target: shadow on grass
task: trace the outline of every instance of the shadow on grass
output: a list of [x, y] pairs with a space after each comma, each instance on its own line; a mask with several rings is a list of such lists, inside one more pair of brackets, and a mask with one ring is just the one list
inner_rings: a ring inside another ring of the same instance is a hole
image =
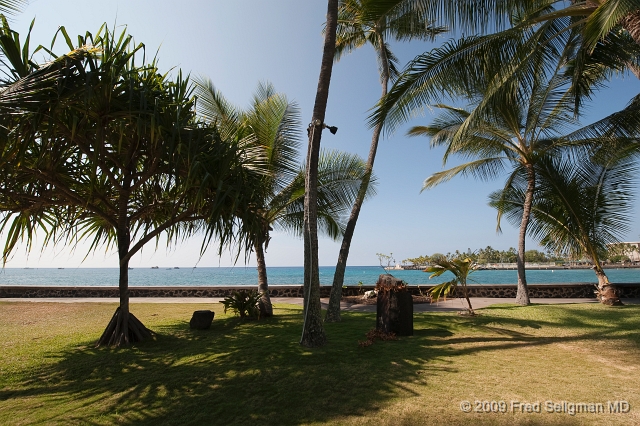
[[[209, 331], [191, 331], [186, 321], [153, 329], [159, 333], [155, 341], [145, 342], [128, 349], [95, 349], [90, 345], [56, 354], [56, 359], [44, 368], [40, 375], [17, 389], [0, 391], [0, 399], [42, 397], [67, 405], [63, 418], [72, 422], [93, 423], [150, 424], [160, 422], [164, 424], [294, 424], [323, 421], [377, 410], [390, 398], [412, 392], [402, 384], [416, 381], [429, 382], [422, 373], [429, 370], [423, 349], [411, 338], [360, 348], [357, 343], [374, 324], [371, 314], [349, 314], [343, 323], [326, 325], [330, 341], [325, 348], [310, 350], [300, 347], [301, 317], [300, 310], [280, 311], [279, 315], [266, 320], [246, 322], [235, 318], [216, 319]], [[102, 419], [86, 414], [96, 412]]]
[[[298, 345], [301, 329], [300, 309], [279, 309], [279, 316], [259, 321], [244, 321], [234, 318], [215, 319], [210, 331], [191, 331], [186, 321], [153, 327], [159, 333], [155, 341], [144, 342], [128, 349], [95, 349], [89, 345], [56, 354], [56, 359], [44, 367], [41, 374], [20, 388], [0, 391], [0, 399], [42, 397], [61, 405], [65, 422], [89, 424], [235, 424], [274, 423], [286, 425], [340, 420], [347, 416], [369, 414], [382, 408], [392, 398], [413, 396], [415, 392], [407, 384], [418, 383], [426, 387], [441, 374], [456, 372], [455, 367], [434, 361], [449, 357], [530, 345], [536, 346], [575, 340], [630, 338], [614, 333], [621, 328], [630, 332], [638, 314], [628, 324], [620, 311], [574, 309], [565, 305], [566, 311], [551, 310], [551, 319], [524, 319], [501, 315], [505, 310], [483, 310], [483, 315], [472, 319], [440, 314], [417, 314], [415, 336], [388, 342], [379, 342], [363, 349], [356, 344], [375, 323], [375, 315], [363, 313], [343, 313], [343, 323], [325, 325], [330, 342], [322, 349], [308, 350]], [[585, 332], [573, 337], [534, 336], [525, 331], [557, 326], [581, 327]], [[636, 333], [632, 339], [637, 346], [639, 339]]]

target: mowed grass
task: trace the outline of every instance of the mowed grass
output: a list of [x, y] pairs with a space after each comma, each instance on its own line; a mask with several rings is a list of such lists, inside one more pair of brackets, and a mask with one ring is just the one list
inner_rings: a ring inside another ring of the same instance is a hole
[[[308, 350], [298, 344], [302, 323], [300, 306], [276, 305], [276, 317], [258, 321], [243, 321], [222, 313], [221, 305], [187, 304], [132, 304], [132, 312], [158, 335], [156, 339], [124, 349], [94, 348], [94, 344], [116, 308], [116, 304], [86, 303], [24, 303], [4, 302], [0, 304], [0, 425], [47, 424], [152, 424], [156, 425], [245, 424], [456, 424], [467, 425], [556, 424], [640, 424], [640, 350], [640, 306], [606, 307], [597, 304], [517, 306], [502, 305], [480, 310], [480, 316], [471, 318], [449, 313], [415, 313], [415, 335], [359, 348], [358, 343], [375, 324], [375, 313], [343, 313], [342, 323], [326, 325], [329, 342], [323, 349]], [[547, 413], [544, 401], [604, 403], [605, 413]], [[460, 408], [461, 401], [470, 401], [474, 410], [476, 401], [506, 401], [507, 413], [463, 413]], [[216, 317], [210, 330], [192, 331], [187, 323], [196, 309], [215, 309]], [[511, 412], [511, 401], [543, 404], [539, 413]], [[631, 410], [627, 413], [608, 413], [607, 401], [628, 400]]]

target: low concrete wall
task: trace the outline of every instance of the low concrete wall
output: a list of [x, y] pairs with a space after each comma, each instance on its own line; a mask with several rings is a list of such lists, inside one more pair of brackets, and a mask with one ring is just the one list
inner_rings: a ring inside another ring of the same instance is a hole
[[[0, 298], [45, 298], [66, 297], [118, 297], [118, 287], [104, 287], [90, 286], [80, 287], [46, 286], [0, 286]], [[257, 289], [257, 286], [219, 286], [177, 287], [158, 286], [154, 287], [130, 287], [130, 297], [225, 297], [240, 289]], [[591, 283], [573, 283], [569, 284], [557, 284], [529, 285], [529, 295], [533, 298], [593, 298], [595, 286]], [[504, 298], [515, 298], [516, 292], [516, 285], [483, 285], [475, 284], [468, 286], [471, 297]], [[302, 285], [274, 285], [269, 287], [271, 297], [303, 297]], [[640, 298], [640, 282], [630, 284], [616, 284], [621, 298]], [[343, 295], [348, 296], [357, 295], [375, 287], [374, 286], [348, 286], [343, 289]], [[412, 286], [408, 287], [412, 294], [426, 294], [433, 286]], [[321, 286], [321, 297], [329, 297], [331, 286]]]

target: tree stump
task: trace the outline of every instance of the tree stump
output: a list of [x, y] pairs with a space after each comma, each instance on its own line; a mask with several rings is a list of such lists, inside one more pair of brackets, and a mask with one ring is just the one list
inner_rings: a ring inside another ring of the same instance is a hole
[[388, 274], [381, 274], [376, 284], [377, 296], [377, 321], [376, 328], [387, 333], [392, 332], [399, 336], [409, 336], [413, 335], [413, 299], [405, 284], [400, 280]]
[[210, 328], [214, 317], [214, 312], [207, 310], [197, 310], [199, 311], [194, 311], [193, 315], [190, 321], [190, 328], [193, 329], [205, 330]]

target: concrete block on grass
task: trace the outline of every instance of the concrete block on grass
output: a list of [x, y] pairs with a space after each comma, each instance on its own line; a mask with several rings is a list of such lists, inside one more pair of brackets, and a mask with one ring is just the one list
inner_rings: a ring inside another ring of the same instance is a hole
[[190, 329], [198, 329], [202, 330], [209, 329], [212, 323], [215, 313], [209, 310], [199, 310], [194, 312], [190, 321]]

